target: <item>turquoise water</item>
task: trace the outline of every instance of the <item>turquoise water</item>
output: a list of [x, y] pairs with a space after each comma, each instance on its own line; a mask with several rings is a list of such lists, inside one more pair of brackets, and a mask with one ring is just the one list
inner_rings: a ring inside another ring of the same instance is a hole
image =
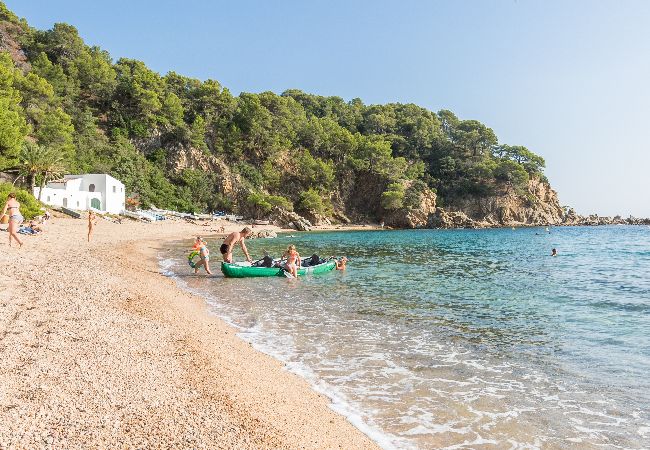
[[[262, 350], [286, 362], [289, 369], [306, 377], [315, 388], [333, 398], [333, 407], [386, 448], [650, 448], [650, 227], [613, 226], [542, 229], [372, 231], [312, 233], [253, 241], [247, 246], [254, 256], [265, 250], [277, 256], [291, 242], [304, 255], [347, 255], [351, 260], [347, 271], [300, 279], [231, 279], [188, 276], [189, 268], [184, 260], [187, 244], [169, 250], [161, 262], [184, 286], [207, 297], [213, 311], [239, 328], [241, 336]], [[210, 242], [216, 271], [219, 241]], [[558, 248], [559, 257], [550, 257], [551, 248]]]

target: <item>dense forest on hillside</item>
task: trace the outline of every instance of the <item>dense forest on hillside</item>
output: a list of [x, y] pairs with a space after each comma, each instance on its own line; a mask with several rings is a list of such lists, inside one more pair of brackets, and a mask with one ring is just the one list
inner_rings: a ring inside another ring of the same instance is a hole
[[531, 196], [527, 189], [530, 178], [543, 179], [544, 160], [524, 147], [500, 144], [493, 130], [476, 120], [461, 120], [448, 110], [433, 112], [413, 104], [364, 105], [363, 101], [313, 95], [292, 88], [282, 93], [241, 93], [237, 97], [215, 80], [200, 81], [171, 72], [163, 76], [149, 69], [143, 62], [124, 58], [114, 61], [106, 51], [86, 45], [74, 27], [60, 22], [48, 31], [35, 30], [0, 4], [0, 171], [21, 176], [20, 182], [32, 186], [66, 173], [89, 172], [108, 173], [125, 182], [130, 203], [186, 211], [231, 210], [264, 217], [275, 207], [326, 216], [347, 215], [377, 219], [387, 212], [415, 208], [424, 193], [437, 192], [438, 204], [452, 205], [463, 198], [489, 196], [504, 188], [522, 197]]

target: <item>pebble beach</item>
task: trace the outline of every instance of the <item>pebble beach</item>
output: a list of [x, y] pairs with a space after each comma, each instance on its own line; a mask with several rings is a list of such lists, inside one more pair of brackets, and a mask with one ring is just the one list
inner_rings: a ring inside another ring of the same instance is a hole
[[[178, 288], [174, 282], [160, 273], [156, 254], [170, 242], [198, 235], [210, 236], [210, 228], [184, 222], [142, 223], [129, 221], [119, 224], [100, 219], [91, 243], [86, 242], [86, 221], [55, 217], [44, 234], [24, 238], [25, 245], [21, 248], [7, 246], [7, 233], [0, 233], [0, 417], [0, 449], [27, 448], [356, 448], [376, 448], [375, 443], [330, 409], [328, 399], [312, 390], [304, 380], [286, 371], [280, 362], [257, 351], [237, 337], [234, 329], [208, 312], [204, 300]], [[219, 272], [216, 239], [210, 239], [213, 272]], [[240, 229], [243, 225], [229, 225], [225, 232]]]

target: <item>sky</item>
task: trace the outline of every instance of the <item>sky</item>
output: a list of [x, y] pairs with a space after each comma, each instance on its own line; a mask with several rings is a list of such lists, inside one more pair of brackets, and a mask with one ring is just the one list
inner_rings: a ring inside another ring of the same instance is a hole
[[137, 58], [162, 74], [172, 71], [200, 79], [216, 79], [233, 93], [273, 91], [279, 93], [292, 87], [318, 95], [336, 95], [348, 100], [359, 97], [367, 104], [395, 102], [414, 103], [434, 111], [449, 109], [462, 119], [477, 119], [493, 129], [502, 143], [525, 146], [547, 159], [546, 175], [559, 194], [561, 204], [574, 207], [581, 214], [650, 216], [650, 1], [460, 0], [437, 1], [335, 0], [251, 0], [229, 1], [197, 0], [113, 0], [104, 2], [83, 0], [4, 0], [8, 7], [38, 29], [50, 29], [56, 21], [75, 25], [87, 44], [107, 49], [116, 61], [119, 57]]

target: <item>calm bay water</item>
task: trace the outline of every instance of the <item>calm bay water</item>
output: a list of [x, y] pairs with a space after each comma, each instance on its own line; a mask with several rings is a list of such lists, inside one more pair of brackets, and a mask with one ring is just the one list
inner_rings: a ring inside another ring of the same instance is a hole
[[[386, 448], [650, 448], [650, 227], [606, 227], [544, 228], [484, 230], [429, 230], [308, 233], [252, 241], [248, 246], [253, 256], [265, 250], [276, 256], [291, 242], [304, 255], [347, 255], [351, 260], [346, 271], [299, 279], [232, 279], [189, 276], [190, 270], [185, 260], [189, 243], [180, 244], [161, 255], [161, 265], [185, 287], [206, 297], [214, 312], [239, 328], [241, 337], [286, 363], [288, 368], [306, 377], [315, 388], [333, 398], [333, 407]], [[219, 273], [217, 242], [209, 240], [215, 273]], [[558, 248], [559, 257], [549, 257], [552, 248]]]

